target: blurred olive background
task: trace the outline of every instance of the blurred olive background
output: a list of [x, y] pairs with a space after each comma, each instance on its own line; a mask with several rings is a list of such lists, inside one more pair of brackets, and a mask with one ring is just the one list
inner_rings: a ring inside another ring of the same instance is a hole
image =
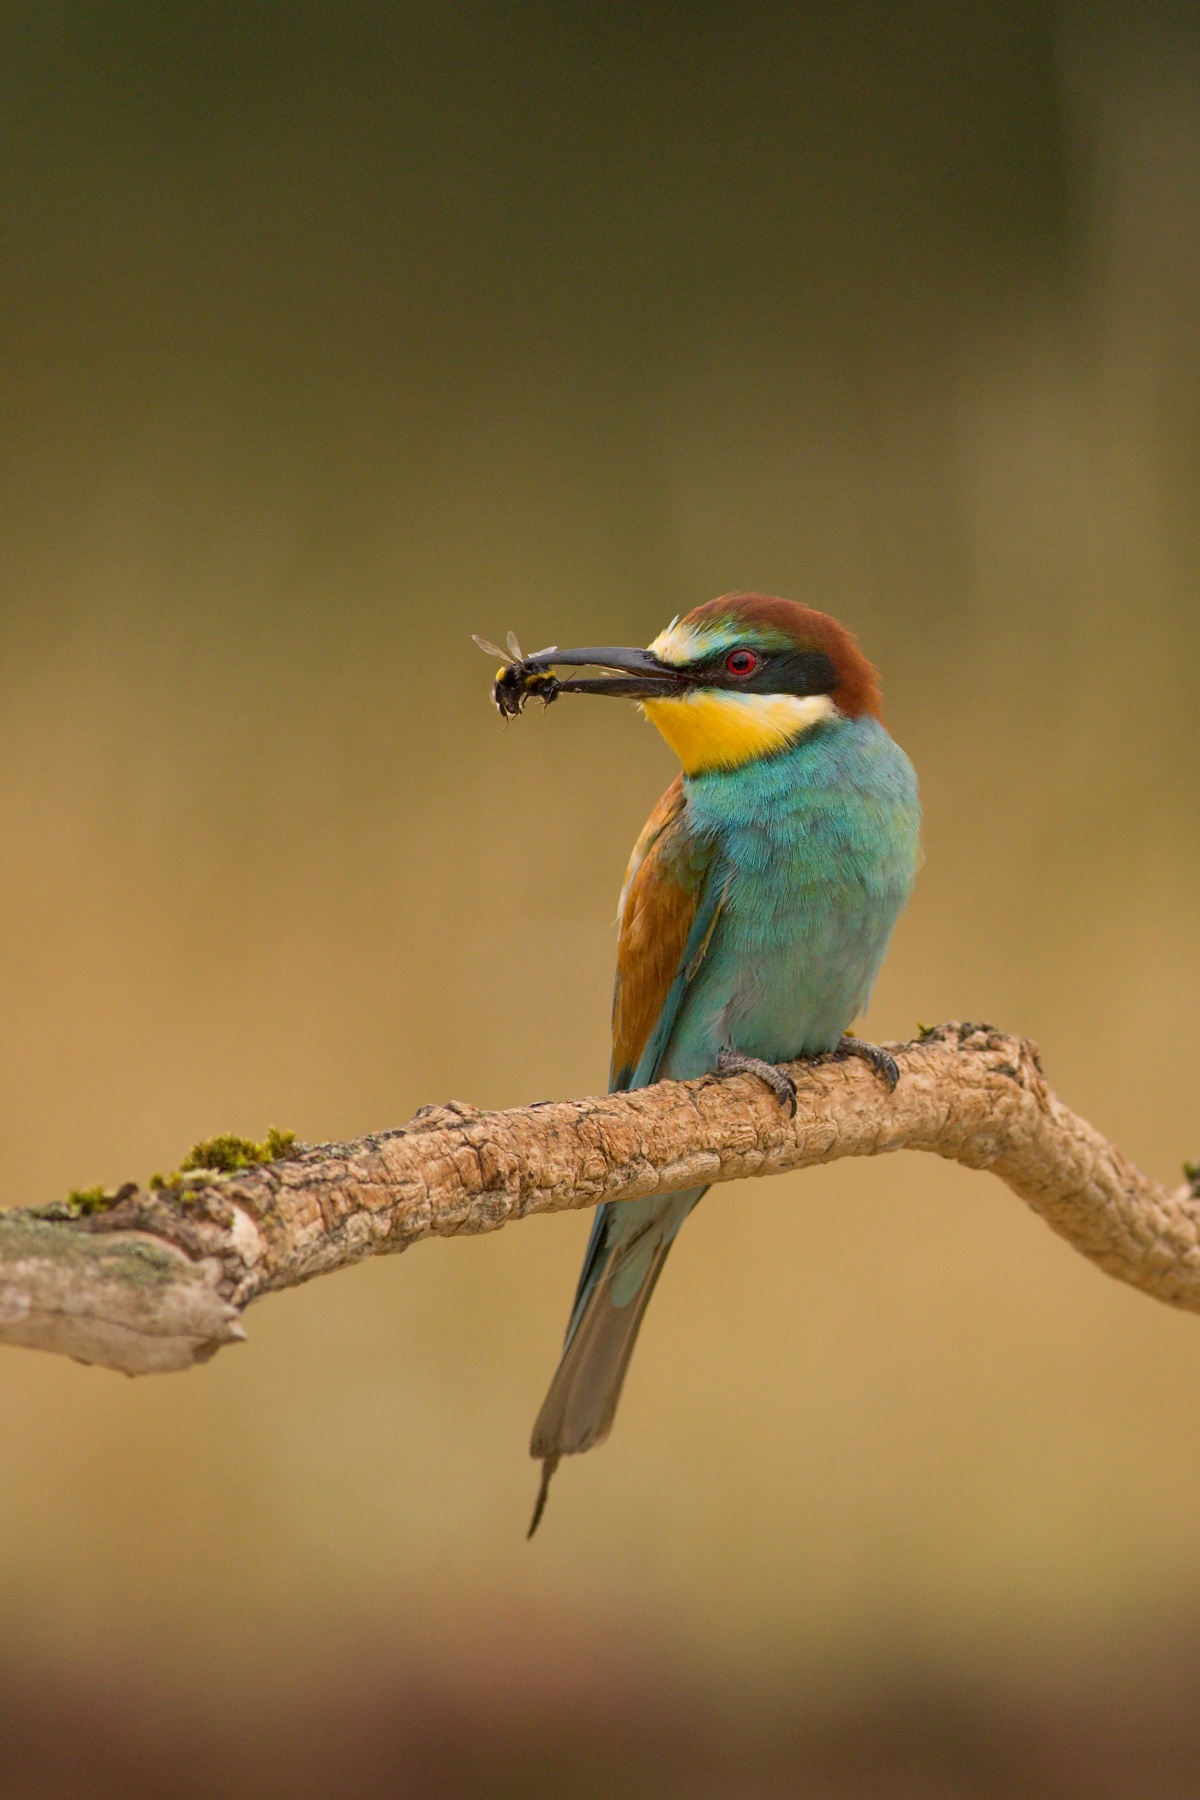
[[[169, 1167], [196, 1136], [279, 1124], [315, 1141], [391, 1125], [449, 1095], [496, 1107], [603, 1087], [616, 895], [630, 844], [673, 764], [633, 708], [568, 703], [502, 731], [470, 631], [543, 642], [647, 641], [672, 614], [735, 586], [792, 595], [845, 618], [883, 672], [890, 725], [921, 771], [928, 861], [870, 1014], [873, 1036], [909, 1037], [919, 1021], [982, 1017], [1036, 1037], [1060, 1093], [1161, 1179], [1200, 1152], [1200, 768], [1194, 747], [1200, 558], [1200, 31], [1192, 8], [968, 4], [307, 4], [45, 0], [0, 14], [0, 1118], [7, 1204]], [[560, 1474], [539, 1540], [522, 1539], [535, 1486], [526, 1435], [554, 1361], [589, 1221], [565, 1216], [363, 1267], [254, 1308], [247, 1345], [184, 1377], [138, 1381], [14, 1351], [1, 1357], [0, 1774], [7, 1795], [194, 1793], [1184, 1796], [1200, 1783], [1200, 1325], [1103, 1278], [991, 1181], [915, 1156], [714, 1191], [687, 1229], [657, 1296], [611, 1445]]]

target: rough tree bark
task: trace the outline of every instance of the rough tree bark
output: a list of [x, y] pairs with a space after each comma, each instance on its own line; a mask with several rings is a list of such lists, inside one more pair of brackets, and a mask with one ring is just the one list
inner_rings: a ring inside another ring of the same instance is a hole
[[104, 1210], [71, 1218], [64, 1207], [0, 1212], [0, 1342], [56, 1351], [132, 1374], [183, 1369], [244, 1336], [239, 1315], [253, 1299], [377, 1254], [404, 1250], [422, 1238], [492, 1231], [517, 1218], [904, 1149], [923, 1150], [999, 1176], [1060, 1235], [1106, 1272], [1169, 1304], [1200, 1312], [1200, 1183], [1193, 1179], [1173, 1193], [1151, 1180], [1049, 1091], [1033, 1045], [983, 1026], [947, 1024], [893, 1050], [901, 1073], [895, 1093], [858, 1060], [793, 1065], [799, 1100], [794, 1119], [752, 1074], [663, 1084], [636, 1092], [487, 1113], [457, 1102], [425, 1108], [407, 1125], [344, 1144], [298, 1146], [286, 1159], [230, 1174], [193, 1177], [184, 1191], [123, 1189]]

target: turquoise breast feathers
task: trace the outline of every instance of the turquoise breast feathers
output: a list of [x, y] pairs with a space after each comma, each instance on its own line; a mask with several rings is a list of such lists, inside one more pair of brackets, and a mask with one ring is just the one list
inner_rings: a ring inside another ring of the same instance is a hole
[[721, 892], [720, 910], [701, 966], [684, 1000], [660, 1072], [682, 1080], [709, 1070], [724, 1044], [773, 1063], [833, 1048], [851, 1021], [865, 1010], [897, 918], [906, 903], [920, 863], [919, 808], [915, 774], [907, 756], [873, 717], [823, 722], [788, 750], [732, 771], [713, 771], [684, 779], [689, 832], [715, 846], [709, 879]]

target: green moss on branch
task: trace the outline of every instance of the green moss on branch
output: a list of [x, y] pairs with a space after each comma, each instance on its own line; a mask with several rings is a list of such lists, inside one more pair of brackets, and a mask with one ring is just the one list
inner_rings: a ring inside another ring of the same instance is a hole
[[231, 1133], [220, 1134], [194, 1144], [182, 1160], [177, 1170], [166, 1176], [157, 1173], [150, 1178], [149, 1187], [154, 1190], [168, 1189], [178, 1195], [185, 1195], [188, 1185], [201, 1185], [215, 1174], [231, 1174], [252, 1167], [287, 1159], [296, 1153], [296, 1132], [272, 1127], [260, 1143]]

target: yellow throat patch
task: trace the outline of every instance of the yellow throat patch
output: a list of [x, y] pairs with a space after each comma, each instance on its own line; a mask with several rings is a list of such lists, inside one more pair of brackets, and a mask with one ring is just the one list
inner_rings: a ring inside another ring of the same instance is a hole
[[753, 759], [779, 752], [809, 728], [830, 717], [836, 709], [829, 694], [805, 696], [738, 693], [715, 689], [696, 689], [680, 696], [641, 701], [641, 710], [658, 729], [679, 758], [685, 773], [692, 775], [719, 768], [732, 769]]

